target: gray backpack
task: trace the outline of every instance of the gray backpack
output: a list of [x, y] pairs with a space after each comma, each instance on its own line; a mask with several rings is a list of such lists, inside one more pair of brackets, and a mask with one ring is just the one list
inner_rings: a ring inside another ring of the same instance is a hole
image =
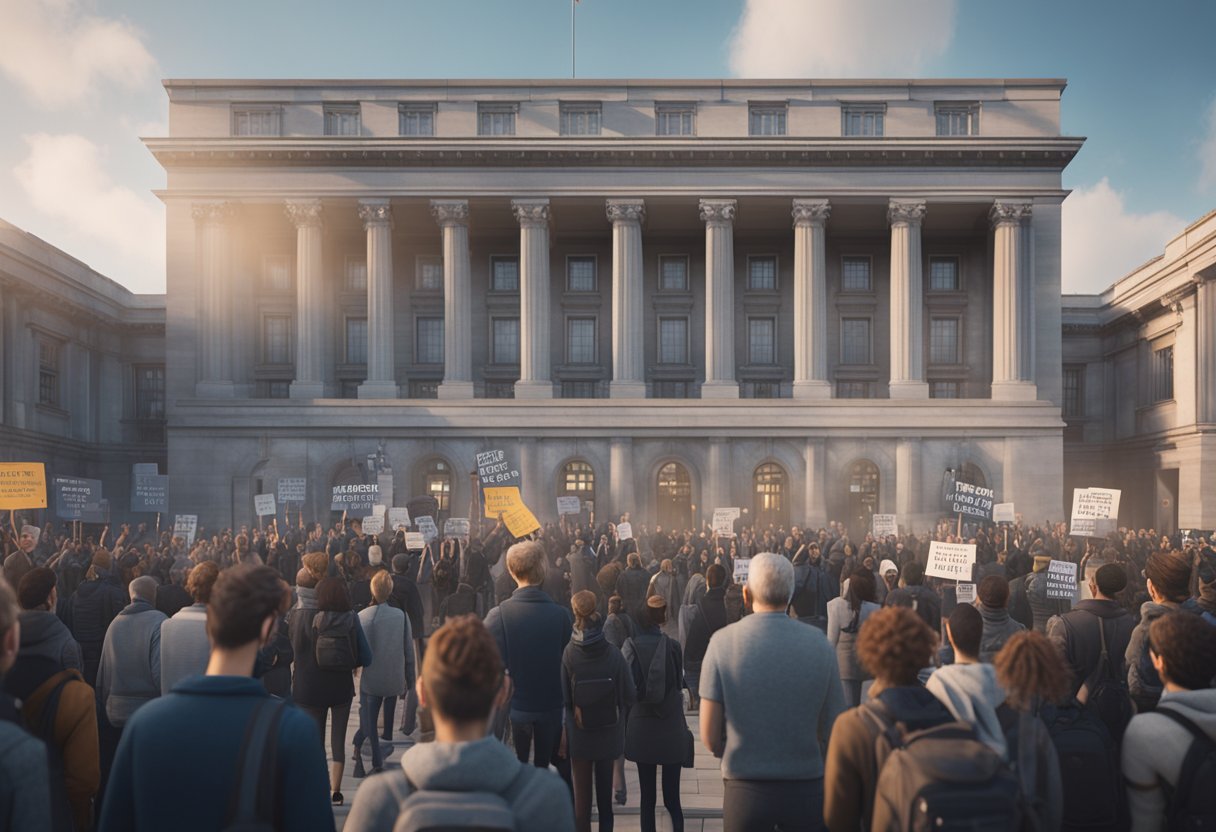
[[519, 790], [530, 767], [522, 764], [519, 771], [502, 793], [428, 790], [419, 790], [410, 782], [411, 793], [401, 802], [397, 819], [392, 832], [515, 832], [517, 827], [514, 813], [505, 796]]

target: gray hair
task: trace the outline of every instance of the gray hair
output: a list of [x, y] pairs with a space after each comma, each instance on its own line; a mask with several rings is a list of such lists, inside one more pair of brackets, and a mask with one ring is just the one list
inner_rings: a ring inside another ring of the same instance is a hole
[[155, 578], [148, 576], [141, 576], [134, 579], [129, 585], [129, 591], [130, 595], [133, 600], [137, 598], [150, 602], [154, 602], [158, 584]]
[[748, 574], [747, 585], [752, 596], [759, 603], [768, 607], [780, 607], [788, 605], [792, 597], [795, 579], [793, 566], [784, 556], [772, 553], [760, 553], [751, 558]]

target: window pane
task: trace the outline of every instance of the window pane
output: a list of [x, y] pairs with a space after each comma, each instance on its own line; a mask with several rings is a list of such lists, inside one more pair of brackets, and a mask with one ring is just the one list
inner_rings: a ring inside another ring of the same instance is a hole
[[367, 364], [367, 318], [348, 318], [346, 322], [346, 364]]
[[841, 363], [852, 365], [862, 365], [871, 363], [871, 333], [870, 329], [871, 321], [867, 318], [846, 318], [841, 320]]
[[1063, 372], [1063, 390], [1062, 415], [1066, 418], [1079, 418], [1083, 416], [1081, 393], [1082, 368], [1065, 368]]
[[844, 257], [842, 261], [842, 281], [841, 285], [842, 291], [850, 291], [867, 292], [872, 291], [871, 272], [871, 260], [867, 257]]
[[860, 108], [852, 108], [844, 110], [844, 135], [849, 136], [881, 137], [883, 133], [883, 115], [882, 111]]
[[492, 291], [507, 291], [514, 292], [519, 290], [519, 267], [518, 258], [512, 257], [494, 257], [492, 261]]
[[1173, 358], [1174, 348], [1170, 346], [1155, 351], [1153, 359], [1153, 388], [1155, 401], [1164, 401], [1173, 399], [1174, 395]]
[[437, 399], [439, 382], [435, 381], [421, 380], [415, 380], [410, 382], [409, 387], [409, 391], [410, 398], [423, 399]]
[[568, 361], [572, 364], [592, 364], [595, 360], [595, 340], [596, 322], [594, 318], [573, 318], [568, 320], [567, 347]]
[[933, 291], [957, 291], [959, 287], [959, 263], [957, 258], [947, 258], [935, 257], [930, 259], [929, 289]]
[[786, 113], [785, 108], [762, 107], [754, 107], [750, 109], [749, 120], [749, 130], [751, 136], [780, 136], [786, 134]]
[[278, 136], [280, 132], [280, 115], [277, 108], [257, 107], [239, 107], [233, 109], [233, 134], [238, 137], [245, 136]]
[[560, 129], [561, 135], [600, 135], [601, 112], [599, 107], [581, 106], [583, 107], [562, 107]]
[[571, 462], [566, 465], [563, 472], [564, 486], [564, 491], [571, 494], [578, 493], [582, 496], [589, 495], [594, 492], [594, 472], [590, 464], [583, 462]]
[[658, 363], [665, 364], [684, 364], [688, 363], [687, 349], [688, 345], [688, 322], [686, 318], [661, 318], [659, 324], [659, 350]]
[[567, 261], [567, 290], [571, 292], [591, 292], [596, 290], [596, 257], [569, 257]]
[[290, 381], [284, 380], [268, 380], [265, 384], [265, 397], [273, 399], [289, 399]]
[[345, 277], [344, 284], [346, 291], [357, 292], [365, 292], [367, 288], [367, 272], [366, 259], [361, 257], [347, 257], [345, 267]]
[[515, 122], [516, 114], [513, 110], [497, 109], [483, 109], [479, 114], [479, 134], [486, 136], [507, 136], [515, 134]]
[[749, 333], [749, 364], [776, 364], [775, 349], [775, 320], [771, 318], [753, 318], [748, 321]]
[[951, 365], [960, 363], [959, 350], [959, 320], [955, 318], [932, 318], [930, 322], [930, 348], [929, 363]]
[[688, 261], [686, 257], [680, 256], [660, 257], [660, 289], [664, 291], [688, 291]]
[[485, 397], [489, 399], [514, 399], [514, 382], [488, 381], [485, 384]]
[[952, 381], [936, 381], [930, 383], [929, 393], [931, 398], [940, 398], [942, 399], [959, 397], [959, 386], [958, 382]]
[[417, 319], [415, 362], [419, 364], [442, 364], [444, 360], [444, 319], [439, 317], [426, 317]]
[[265, 316], [263, 320], [263, 362], [269, 364], [284, 364], [291, 363], [290, 346], [290, 329], [291, 319], [286, 316]]
[[684, 381], [655, 381], [652, 386], [653, 397], [658, 398], [688, 398], [689, 386], [690, 382]]
[[656, 134], [662, 136], [694, 135], [694, 110], [690, 107], [661, 107], [656, 110]]
[[777, 277], [777, 259], [773, 257], [749, 257], [748, 262], [748, 288], [752, 290], [775, 290]]
[[444, 283], [443, 266], [442, 257], [420, 257], [417, 262], [417, 289], [425, 291], [442, 291]]
[[938, 109], [936, 116], [937, 136], [959, 136], [978, 135], [978, 110], [973, 107], [947, 107]]
[[492, 324], [492, 361], [496, 364], [518, 364], [520, 352], [520, 323], [518, 318], [494, 318]]
[[165, 419], [164, 370], [163, 366], [145, 366], [136, 368], [136, 419]]
[[434, 106], [403, 106], [400, 111], [400, 134], [404, 136], [420, 136], [425, 137], [434, 135]]
[[598, 398], [598, 382], [592, 381], [564, 381], [562, 384], [562, 398]]
[[331, 136], [359, 136], [361, 132], [360, 116], [359, 107], [325, 108], [324, 119], [325, 134]]

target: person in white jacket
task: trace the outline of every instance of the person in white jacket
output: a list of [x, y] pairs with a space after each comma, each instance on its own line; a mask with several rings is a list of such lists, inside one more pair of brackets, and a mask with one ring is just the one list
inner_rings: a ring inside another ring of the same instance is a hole
[[1007, 743], [995, 709], [1005, 700], [1005, 693], [997, 680], [994, 665], [980, 662], [978, 657], [983, 628], [983, 618], [974, 606], [962, 604], [956, 607], [946, 622], [945, 631], [954, 651], [955, 663], [941, 667], [929, 677], [925, 687], [941, 701], [956, 719], [974, 725], [979, 739], [1003, 757], [1007, 756]]
[[[373, 773], [381, 771], [386, 750], [376, 726], [378, 714], [384, 711], [383, 740], [390, 740], [396, 700], [413, 682], [413, 650], [409, 622], [403, 611], [387, 603], [393, 588], [391, 573], [380, 569], [371, 578], [372, 605], [359, 612], [359, 619], [374, 657], [372, 663], [362, 669], [360, 676], [360, 726], [353, 739], [355, 768], [354, 777], [365, 776], [362, 748], [365, 739], [370, 741]], [[391, 743], [386, 751], [391, 752]]]

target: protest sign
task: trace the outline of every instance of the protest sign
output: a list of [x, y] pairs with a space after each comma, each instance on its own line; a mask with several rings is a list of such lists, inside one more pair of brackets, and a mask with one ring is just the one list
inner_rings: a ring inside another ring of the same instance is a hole
[[34, 509], [47, 507], [47, 494], [45, 474], [45, 467], [43, 463], [30, 462], [28, 463], [0, 463], [0, 510]]
[[361, 523], [363, 534], [374, 536], [380, 535], [384, 531], [385, 523], [384, 515], [380, 514], [372, 514], [362, 519]]
[[952, 512], [956, 514], [962, 514], [983, 519], [990, 519], [992, 515], [994, 499], [994, 490], [962, 482], [956, 482], [951, 496]]
[[734, 537], [734, 521], [741, 516], [741, 511], [738, 507], [714, 508], [712, 523], [712, 528], [715, 535], [723, 537]]
[[422, 533], [418, 532], [406, 532], [405, 537], [405, 543], [407, 550], [414, 551], [425, 549], [426, 541]]
[[408, 527], [411, 523], [411, 519], [407, 508], [398, 508], [394, 507], [387, 510], [387, 520], [389, 528], [395, 531], [399, 529]]
[[300, 477], [280, 478], [277, 485], [278, 501], [283, 504], [296, 503], [303, 503], [306, 498], [306, 478]]
[[104, 522], [100, 517], [100, 505], [102, 498], [102, 482], [98, 480], [66, 477], [55, 477], [51, 485], [55, 494], [55, 513], [60, 520], [80, 520], [86, 522]]
[[145, 512], [166, 513], [168, 506], [168, 475], [140, 475], [134, 476], [131, 501], [131, 512]]
[[493, 449], [477, 453], [476, 458], [479, 479], [483, 488], [496, 487], [514, 487], [519, 488], [521, 484], [521, 476], [517, 467], [509, 460], [505, 451], [500, 449]]
[[958, 604], [973, 604], [976, 599], [976, 584], [968, 582], [961, 582], [956, 585], [956, 600]]
[[539, 529], [541, 524], [525, 504], [521, 502], [508, 511], [503, 513], [503, 520], [508, 530], [513, 536], [518, 538], [523, 537]]
[[1015, 523], [1015, 504], [1011, 502], [1007, 503], [1001, 503], [993, 505], [992, 510], [992, 520], [996, 523]]
[[449, 518], [445, 521], [444, 528], [444, 536], [448, 538], [467, 537], [470, 532], [470, 522], [468, 518]]
[[378, 483], [360, 483], [356, 484], [333, 486], [331, 500], [331, 509], [335, 511], [344, 511], [357, 516], [364, 515], [369, 512], [373, 506], [379, 502], [379, 488]]
[[173, 531], [174, 537], [181, 537], [185, 539], [188, 546], [192, 546], [194, 542], [197, 531], [198, 519], [197, 515], [177, 515], [175, 518]]
[[159, 474], [159, 468], [158, 463], [138, 463], [132, 465], [132, 473], [133, 477], [151, 476], [155, 476]]
[[751, 558], [736, 558], [733, 563], [733, 578], [736, 583], [745, 583], [748, 577]]
[[415, 523], [427, 542], [431, 542], [438, 538], [438, 528], [433, 518], [429, 516], [423, 516], [415, 518]]
[[382, 504], [376, 504], [372, 506], [369, 516], [377, 516], [384, 517], [387, 511], [387, 507]]
[[259, 517], [272, 516], [276, 514], [277, 510], [275, 498], [275, 494], [260, 494], [254, 496], [254, 500], [255, 514]]
[[1074, 536], [1091, 537], [1101, 537], [1114, 530], [1117, 523], [1119, 506], [1121, 499], [1121, 490], [1090, 487], [1074, 489], [1070, 534]]
[[897, 516], [893, 514], [875, 514], [872, 516], [873, 528], [873, 534], [875, 538], [879, 538], [898, 534]]
[[633, 538], [632, 526], [630, 522], [621, 522], [616, 526], [619, 540], [628, 540]]
[[972, 567], [976, 560], [976, 544], [947, 543], [938, 541], [931, 542], [925, 575], [947, 579], [969, 581], [972, 575]]
[[484, 493], [484, 513], [487, 518], [497, 519], [500, 514], [512, 510], [518, 505], [523, 505], [519, 487], [488, 487], [483, 489]]
[[556, 497], [557, 509], [558, 516], [567, 515], [578, 515], [581, 511], [581, 502], [579, 497], [575, 496]]
[[1046, 575], [1046, 597], [1053, 599], [1062, 599], [1073, 600], [1077, 598], [1078, 592], [1077, 564], [1067, 561], [1053, 560], [1049, 563]]

